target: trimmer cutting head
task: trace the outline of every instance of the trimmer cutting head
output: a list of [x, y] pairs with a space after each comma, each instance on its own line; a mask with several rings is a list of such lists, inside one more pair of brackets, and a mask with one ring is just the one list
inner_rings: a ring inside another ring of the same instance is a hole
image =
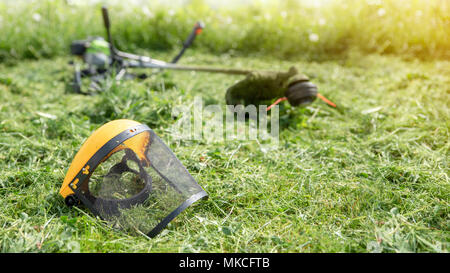
[[318, 91], [317, 86], [309, 81], [300, 81], [292, 84], [285, 90], [285, 95], [290, 104], [291, 105], [300, 107], [308, 105], [312, 103], [317, 97]]
[[95, 214], [117, 227], [130, 231], [138, 231], [152, 237], [156, 236], [168, 223], [186, 208], [199, 199], [207, 196], [206, 192], [201, 188], [187, 170], [160, 138], [147, 126], [131, 120], [116, 120], [103, 125], [88, 138], [76, 155], [68, 171], [61, 188], [60, 193], [68, 206], [76, 205], [81, 202]]

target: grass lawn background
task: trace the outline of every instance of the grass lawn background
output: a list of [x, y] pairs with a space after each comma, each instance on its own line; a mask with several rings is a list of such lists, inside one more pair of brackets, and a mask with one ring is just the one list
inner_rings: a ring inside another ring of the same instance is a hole
[[[37, 8], [44, 19], [38, 23], [26, 21], [14, 33], [13, 22], [2, 12], [2, 26], [10, 32], [0, 38], [0, 164], [0, 252], [323, 252], [448, 252], [450, 245], [449, 120], [450, 66], [445, 49], [448, 39], [447, 32], [436, 29], [434, 50], [400, 50], [395, 41], [411, 41], [412, 45], [427, 45], [427, 34], [418, 40], [405, 35], [396, 40], [391, 29], [385, 29], [386, 36], [374, 30], [373, 37], [393, 37], [391, 50], [378, 52], [364, 46], [363, 38], [334, 52], [330, 46], [335, 33], [318, 31], [320, 44], [298, 42], [299, 48], [312, 48], [306, 53], [288, 51], [289, 42], [275, 51], [269, 38], [261, 52], [253, 52], [257, 39], [246, 32], [234, 49], [219, 33], [221, 29], [212, 27], [209, 36], [199, 36], [197, 47], [188, 51], [180, 63], [256, 69], [287, 70], [292, 64], [309, 76], [323, 94], [339, 106], [335, 110], [319, 100], [306, 108], [291, 108], [286, 102], [280, 106], [280, 147], [267, 153], [255, 142], [224, 141], [219, 143], [200, 141], [172, 142], [170, 128], [177, 121], [171, 115], [172, 107], [192, 104], [195, 96], [201, 95], [206, 104], [225, 104], [225, 89], [242, 77], [188, 72], [163, 72], [143, 81], [126, 81], [106, 86], [104, 92], [94, 96], [83, 96], [68, 92], [66, 86], [73, 76], [67, 55], [68, 41], [89, 35], [78, 23], [74, 25], [80, 32], [64, 32], [70, 24], [60, 24], [58, 29], [45, 28], [43, 5]], [[209, 195], [209, 200], [198, 202], [181, 214], [155, 239], [133, 236], [112, 229], [84, 208], [67, 208], [58, 192], [70, 163], [81, 145], [92, 132], [106, 122], [120, 118], [134, 119], [148, 125], [165, 141]], [[174, 55], [179, 37], [172, 35], [167, 44], [173, 51], [160, 51], [154, 41], [138, 35], [146, 25], [135, 26], [115, 25], [120, 47], [168, 60]], [[102, 35], [100, 11], [81, 20], [96, 19], [99, 24], [93, 24], [92, 31]], [[161, 33], [188, 33], [191, 26], [186, 24], [181, 30], [161, 29]], [[176, 13], [172, 18], [188, 21], [193, 18]], [[336, 31], [343, 35], [347, 20], [335, 20], [343, 23]], [[72, 19], [80, 15], [76, 12], [60, 18]], [[58, 11], [57, 1], [47, 1]], [[171, 21], [165, 21], [164, 26], [178, 25]], [[258, 25], [258, 21], [249, 21], [249, 26]], [[381, 6], [372, 7], [377, 14]], [[422, 16], [429, 15], [425, 8]], [[332, 17], [325, 17], [328, 24]], [[307, 30], [302, 37], [309, 37]], [[124, 12], [120, 18], [128, 18]], [[375, 39], [374, 45], [382, 44]]]
[[[96, 96], [85, 96], [66, 93], [65, 82], [71, 77], [66, 58], [38, 61], [27, 61], [13, 67], [2, 67], [0, 140], [1, 150], [0, 198], [1, 250], [5, 252], [18, 251], [84, 251], [88, 252], [135, 251], [269, 252], [274, 251], [304, 252], [371, 251], [447, 251], [450, 238], [448, 162], [449, 149], [448, 88], [450, 79], [447, 62], [407, 63], [393, 57], [358, 56], [341, 62], [295, 62], [307, 75], [312, 75], [321, 92], [340, 106], [335, 110], [319, 101], [304, 109], [294, 109], [285, 104], [280, 109], [280, 147], [265, 154], [256, 142], [225, 141], [221, 143], [192, 142], [170, 143], [171, 107], [193, 102], [193, 96], [200, 95], [211, 104], [223, 104], [225, 88], [240, 77], [183, 72], [167, 72], [142, 82], [123, 82]], [[130, 236], [110, 228], [96, 219], [85, 209], [68, 209], [58, 192], [70, 162], [84, 140], [103, 123], [118, 118], [130, 118], [148, 124], [165, 140], [210, 196], [210, 200], [200, 202], [180, 215], [156, 239]], [[228, 58], [191, 52], [184, 62], [205, 64], [214, 63], [233, 66], [268, 67], [284, 69], [295, 63], [270, 59]]]

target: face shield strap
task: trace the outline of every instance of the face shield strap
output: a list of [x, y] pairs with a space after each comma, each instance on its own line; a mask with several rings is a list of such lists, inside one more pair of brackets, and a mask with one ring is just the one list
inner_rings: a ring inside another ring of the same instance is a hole
[[[142, 203], [147, 199], [152, 189], [151, 184], [152, 181], [151, 178], [144, 169], [141, 163], [134, 154], [131, 150], [126, 150], [124, 156], [120, 162], [111, 167], [108, 173], [103, 178], [122, 176], [126, 172], [132, 173], [139, 176], [144, 181], [145, 185], [143, 189], [137, 194], [132, 197], [124, 199], [108, 199], [99, 197], [95, 197], [91, 195], [88, 189], [84, 194], [87, 198], [93, 205], [92, 205], [98, 213], [100, 211], [107, 215], [117, 216], [120, 215], [120, 209], [126, 209], [130, 208], [135, 205]], [[130, 168], [127, 164], [128, 160], [134, 161], [138, 164], [139, 168], [139, 172], [135, 170]]]
[[[135, 127], [125, 130], [110, 140], [97, 151], [79, 172], [72, 181], [69, 186], [74, 192], [77, 197], [96, 215], [100, 215], [100, 211], [104, 212], [108, 214], [117, 215], [119, 207], [121, 208], [126, 208], [138, 203], [144, 202], [148, 196], [151, 190], [151, 182], [148, 175], [144, 175], [142, 178], [145, 182], [145, 186], [141, 192], [130, 198], [118, 200], [111, 200], [95, 197], [90, 194], [88, 188], [88, 181], [93, 172], [100, 163], [119, 145], [128, 139], [145, 131], [151, 131], [148, 126], [142, 124]], [[140, 162], [137, 160], [141, 173], [143, 169]], [[86, 172], [87, 169], [91, 172]], [[78, 184], [74, 182], [79, 181]], [[114, 169], [114, 165], [113, 167], [110, 169]]]

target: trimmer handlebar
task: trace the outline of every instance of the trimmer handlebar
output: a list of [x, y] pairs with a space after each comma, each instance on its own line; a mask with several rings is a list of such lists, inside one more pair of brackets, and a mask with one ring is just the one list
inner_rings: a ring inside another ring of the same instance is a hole
[[109, 45], [113, 63], [116, 61], [117, 57], [117, 51], [114, 46], [111, 33], [110, 30], [110, 21], [108, 11], [106, 7], [107, 6], [102, 6], [102, 15], [103, 19], [107, 34], [107, 37]]
[[110, 24], [108, 12], [107, 8], [104, 5], [102, 8], [102, 14], [104, 22], [105, 27], [108, 29], [110, 28]]
[[195, 39], [197, 35], [199, 35], [202, 31], [204, 27], [204, 24], [201, 22], [197, 22], [194, 26], [193, 30], [192, 31], [186, 40], [183, 44], [183, 46], [187, 48], [187, 47], [191, 46], [191, 45]]
[[197, 35], [199, 35], [202, 31], [204, 27], [205, 26], [203, 22], [200, 21], [195, 24], [193, 29], [188, 37], [184, 42], [183, 44], [183, 48], [181, 50], [177, 55], [171, 62], [172, 63], [176, 63], [181, 57], [184, 54], [185, 50], [191, 46]]

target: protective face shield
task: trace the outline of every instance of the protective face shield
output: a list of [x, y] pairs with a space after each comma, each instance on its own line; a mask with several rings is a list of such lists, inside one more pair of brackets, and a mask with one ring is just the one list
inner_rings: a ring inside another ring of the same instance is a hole
[[71, 206], [81, 202], [95, 214], [117, 227], [132, 232], [138, 231], [152, 237], [156, 236], [168, 223], [190, 205], [201, 198], [207, 197], [207, 193], [200, 187], [182, 164], [156, 134], [147, 126], [131, 120], [115, 120], [104, 125], [92, 134], [83, 145], [75, 157], [68, 171], [60, 191], [67, 205]]

